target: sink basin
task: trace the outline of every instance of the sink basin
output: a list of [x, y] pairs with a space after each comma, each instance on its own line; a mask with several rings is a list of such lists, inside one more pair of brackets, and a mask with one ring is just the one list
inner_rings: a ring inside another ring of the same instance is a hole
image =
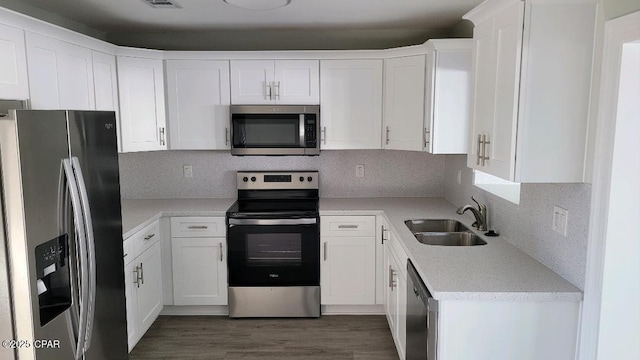
[[469, 246], [486, 245], [486, 242], [474, 234], [469, 232], [423, 232], [414, 234], [419, 242], [427, 245], [446, 246]]
[[404, 221], [406, 225], [413, 233], [432, 232], [460, 232], [469, 231], [469, 229], [463, 224], [455, 220], [445, 219], [416, 219]]

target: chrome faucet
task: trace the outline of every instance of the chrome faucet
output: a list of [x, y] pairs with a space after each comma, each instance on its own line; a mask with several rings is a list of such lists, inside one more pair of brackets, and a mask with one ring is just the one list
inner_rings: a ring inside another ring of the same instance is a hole
[[468, 210], [472, 212], [474, 216], [476, 221], [471, 225], [481, 231], [487, 231], [487, 209], [486, 205], [480, 203], [472, 196], [472, 200], [478, 205], [478, 209], [476, 209], [471, 205], [465, 205], [457, 209], [456, 213], [461, 215]]

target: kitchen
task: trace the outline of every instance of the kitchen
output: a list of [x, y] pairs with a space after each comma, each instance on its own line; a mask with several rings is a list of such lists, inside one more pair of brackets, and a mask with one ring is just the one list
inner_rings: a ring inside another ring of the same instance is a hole
[[[592, 195], [591, 185], [578, 181], [568, 184], [522, 183], [518, 205], [480, 189], [473, 184], [473, 172], [467, 166], [466, 155], [433, 155], [428, 152], [392, 150], [381, 143], [374, 150], [326, 150], [317, 157], [233, 157], [226, 151], [192, 151], [184, 150], [125, 152], [119, 155], [122, 198], [127, 199], [188, 199], [197, 198], [236, 199], [236, 171], [309, 170], [318, 170], [320, 178], [320, 215], [332, 216], [337, 214], [323, 213], [323, 201], [338, 198], [443, 198], [457, 207], [471, 202], [470, 196], [474, 196], [489, 208], [489, 225], [512, 244], [556, 273], [578, 289], [585, 290], [587, 286], [589, 235]], [[629, 2], [604, 2], [604, 18], [609, 19], [638, 10], [638, 6]], [[555, 205], [569, 212], [565, 237], [552, 229], [552, 217]], [[188, 55], [180, 52], [164, 55], [148, 51], [122, 48], [122, 52], [131, 51], [129, 59], [135, 54], [157, 60], [163, 56], [169, 60], [185, 60]], [[36, 27], [38, 33], [51, 36], [58, 30], [66, 40], [70, 35], [82, 44], [89, 40], [81, 36], [69, 34], [59, 29], [53, 30], [40, 23], [29, 25]], [[39, 97], [32, 85], [30, 98], [28, 87], [24, 97], [32, 100], [32, 108], [42, 98], [41, 108], [55, 108], [47, 96]], [[173, 146], [171, 104], [168, 104], [167, 116], [169, 120], [167, 131], [169, 147]], [[3, 23], [15, 27], [27, 20], [17, 20], [7, 13], [1, 18]], [[149, 219], [132, 219], [125, 216], [123, 222], [134, 222], [133, 226], [124, 226], [126, 233]], [[171, 252], [170, 242], [163, 243], [163, 264]], [[359, 53], [358, 57], [382, 58], [388, 55]], [[472, 217], [456, 217], [452, 210], [447, 217], [466, 220], [470, 226]], [[217, 141], [224, 144], [226, 133], [220, 130]], [[165, 297], [174, 295], [169, 286], [163, 286]], [[363, 164], [363, 177], [356, 176], [356, 167]], [[127, 105], [120, 100], [121, 123], [126, 115], [121, 110]], [[223, 61], [224, 55], [214, 54], [210, 57]], [[163, 273], [163, 281], [171, 280], [172, 275]], [[398, 53], [402, 56], [413, 56], [417, 53]], [[165, 103], [164, 93], [160, 93], [160, 102]], [[324, 210], [330, 209], [330, 202], [325, 202]], [[248, 59], [255, 57], [250, 54], [241, 54]], [[361, 204], [360, 210], [372, 210]], [[113, 48], [101, 48], [104, 53]], [[378, 129], [382, 133], [384, 129], [381, 123]], [[128, 78], [117, 79], [120, 84]], [[159, 226], [166, 226], [167, 218]], [[171, 228], [162, 233], [171, 234]], [[282, 55], [271, 54], [276, 59]], [[104, 46], [91, 44], [86, 47]], [[78, 100], [75, 93], [71, 100]], [[225, 211], [230, 203], [222, 206]], [[157, 111], [165, 112], [164, 106]], [[121, 68], [118, 62], [118, 77]], [[400, 226], [393, 226], [397, 232]], [[377, 138], [384, 139], [382, 134]]]

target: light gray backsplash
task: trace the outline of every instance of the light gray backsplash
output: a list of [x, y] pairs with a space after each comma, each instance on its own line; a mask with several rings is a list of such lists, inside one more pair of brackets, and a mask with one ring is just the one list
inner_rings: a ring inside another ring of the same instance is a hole
[[[329, 198], [350, 197], [444, 197], [444, 178], [445, 156], [416, 152], [380, 150], [368, 150], [366, 151], [322, 151], [320, 156], [310, 157], [287, 156], [283, 157], [243, 157], [231, 156], [228, 152], [214, 151], [167, 151], [119, 154], [122, 198], [131, 199], [168, 198], [236, 198], [236, 182], [235, 172], [239, 170], [318, 170], [320, 174], [320, 196]], [[355, 178], [355, 166], [359, 164], [365, 164], [365, 178]], [[183, 178], [183, 165], [193, 165], [193, 178]]]
[[[520, 205], [514, 204], [478, 188], [473, 185], [473, 171], [466, 167], [466, 155], [447, 155], [445, 165], [445, 198], [455, 205], [473, 204], [469, 196], [473, 196], [487, 205], [489, 212], [489, 226], [514, 245], [560, 275], [580, 289], [584, 289], [586, 265], [591, 192], [591, 186], [587, 184], [521, 184]], [[568, 210], [568, 219], [567, 238], [552, 230], [553, 206], [558, 206]], [[457, 184], [457, 170], [462, 170], [462, 185]]]

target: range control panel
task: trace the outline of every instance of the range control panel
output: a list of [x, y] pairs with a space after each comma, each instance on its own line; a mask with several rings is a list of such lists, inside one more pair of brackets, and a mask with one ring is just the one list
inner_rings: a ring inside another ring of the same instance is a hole
[[319, 180], [318, 171], [290, 171], [282, 172], [278, 171], [270, 172], [249, 172], [239, 171], [237, 174], [237, 190], [266, 190], [289, 189], [318, 189]]

